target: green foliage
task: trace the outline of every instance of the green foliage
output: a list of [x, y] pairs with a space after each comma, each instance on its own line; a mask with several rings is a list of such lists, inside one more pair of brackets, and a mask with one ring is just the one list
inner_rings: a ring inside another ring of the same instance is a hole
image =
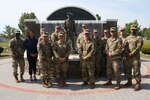
[[144, 44], [141, 51], [142, 51], [142, 53], [146, 54], [150, 54], [150, 40], [146, 40], [145, 39]]
[[9, 46], [8, 48], [9, 44], [8, 42], [0, 42], [0, 47], [3, 47], [4, 49], [3, 53], [8, 53], [8, 52]]
[[8, 40], [9, 40], [14, 37], [15, 33], [15, 30], [17, 30], [9, 25], [5, 25], [4, 29], [6, 30], [4, 31], [0, 34], [1, 38], [2, 37]]
[[37, 18], [33, 12], [29, 13], [23, 13], [19, 20], [19, 22], [18, 26], [21, 31], [22, 31], [23, 35], [24, 38], [25, 34], [24, 25], [24, 20], [27, 19], [36, 19]]
[[126, 23], [125, 26], [125, 30], [128, 36], [130, 32], [131, 25], [133, 25], [133, 24], [137, 26], [137, 30], [140, 36], [141, 36], [142, 31], [141, 31], [140, 27], [142, 26], [139, 25], [137, 20], [132, 21], [134, 22]]
[[150, 38], [150, 28], [147, 28], [143, 29], [143, 37], [145, 37]]

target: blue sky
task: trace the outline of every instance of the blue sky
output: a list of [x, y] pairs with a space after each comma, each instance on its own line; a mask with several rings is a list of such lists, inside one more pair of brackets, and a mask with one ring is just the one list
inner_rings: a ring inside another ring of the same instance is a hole
[[9, 25], [13, 27], [18, 28], [18, 25], [19, 19], [22, 13], [27, 12], [34, 12], [37, 17], [38, 17], [39, 21], [45, 21], [48, 16], [53, 12], [58, 9], [67, 6], [75, 6], [83, 8], [91, 12], [95, 15], [95, 14], [99, 14], [100, 15], [102, 20], [111, 19], [118, 19], [118, 25], [122, 27], [123, 27], [125, 23], [130, 22], [136, 19], [137, 19], [142, 28], [145, 27], [150, 27], [150, 0], [0, 0], [1, 1], [0, 12], [0, 34], [3, 30], [4, 32], [4, 27], [5, 25]]

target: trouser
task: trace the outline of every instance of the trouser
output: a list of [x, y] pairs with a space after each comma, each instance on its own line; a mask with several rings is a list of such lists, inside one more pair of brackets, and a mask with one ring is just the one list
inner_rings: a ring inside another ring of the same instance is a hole
[[37, 57], [32, 57], [31, 55], [27, 55], [27, 57], [29, 65], [29, 75], [32, 75], [32, 73], [36, 74], [36, 67]]
[[106, 76], [107, 74], [107, 55], [102, 55], [101, 64], [101, 72], [102, 76]]
[[96, 82], [95, 81], [95, 65], [94, 61], [82, 61], [82, 75], [83, 81], [90, 81], [92, 83]]
[[69, 38], [71, 41], [71, 49], [74, 50], [75, 50], [75, 47], [74, 36], [70, 36], [72, 35], [74, 34], [68, 33], [71, 34], [71, 35], [68, 35], [67, 33], [65, 37], [67, 39], [65, 39], [68, 43]]
[[127, 79], [132, 79], [132, 69], [133, 67], [134, 77], [137, 82], [141, 82], [141, 74], [140, 70], [141, 66], [140, 59], [136, 58], [129, 58], [127, 59], [126, 60], [126, 65], [125, 70]]
[[12, 62], [13, 71], [13, 75], [16, 76], [18, 75], [18, 64], [20, 68], [20, 75], [23, 75], [24, 74], [24, 70], [25, 62], [23, 57], [18, 59], [13, 59]]
[[112, 80], [113, 76], [113, 72], [115, 76], [117, 82], [121, 82], [121, 78], [120, 67], [120, 59], [116, 59], [112, 60], [108, 59], [107, 62], [107, 74], [108, 80]]

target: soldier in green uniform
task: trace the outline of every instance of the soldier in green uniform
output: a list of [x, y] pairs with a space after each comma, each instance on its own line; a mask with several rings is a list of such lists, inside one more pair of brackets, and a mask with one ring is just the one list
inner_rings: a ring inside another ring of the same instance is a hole
[[136, 81], [136, 86], [135, 84], [134, 90], [136, 91], [141, 89], [141, 74], [140, 69], [141, 65], [140, 58], [140, 51], [143, 45], [143, 39], [139, 36], [138, 35], [137, 30], [137, 26], [133, 25], [131, 25], [131, 33], [127, 38], [125, 42], [126, 42], [126, 49], [125, 49], [127, 57], [126, 62], [126, 68], [125, 66], [126, 72], [126, 76], [128, 80], [126, 84], [123, 86], [131, 86], [132, 84], [132, 67], [134, 72], [134, 77]]
[[89, 31], [84, 31], [84, 40], [81, 45], [80, 48], [80, 49], [82, 56], [81, 54], [82, 59], [81, 57], [82, 61], [82, 72], [83, 82], [81, 86], [84, 86], [88, 85], [88, 80], [90, 83], [90, 87], [92, 90], [95, 86], [95, 60], [94, 62], [95, 58], [95, 45], [91, 38], [90, 39], [90, 35]]
[[[25, 49], [23, 43], [23, 41], [20, 37], [20, 31], [15, 31], [15, 37], [9, 41], [9, 45], [11, 52], [12, 60], [13, 74], [17, 83], [19, 83], [21, 80], [21, 82], [26, 81], [23, 79], [24, 69], [25, 64], [24, 57], [24, 53]], [[20, 81], [18, 78], [18, 64], [20, 68]]]
[[122, 48], [122, 41], [121, 39], [117, 37], [116, 28], [117, 27], [111, 27], [110, 30], [111, 37], [107, 40], [106, 46], [107, 62], [107, 73], [108, 81], [104, 84], [105, 86], [110, 85], [112, 84], [112, 80], [113, 74], [114, 73], [116, 81], [117, 81], [117, 83], [115, 87], [116, 90], [120, 89], [121, 86], [120, 85], [121, 80], [120, 65], [121, 56]]
[[104, 30], [102, 40], [101, 38], [102, 42], [102, 49], [101, 53], [102, 51], [101, 65], [101, 75], [105, 77], [107, 76], [107, 65], [106, 67], [107, 63], [107, 55], [105, 51], [106, 43], [108, 39], [108, 30]]
[[50, 76], [51, 70], [51, 69], [53, 66], [52, 62], [52, 58], [53, 54], [51, 45], [48, 39], [48, 35], [45, 33], [43, 33], [42, 36], [42, 40], [38, 42], [38, 48], [37, 46], [38, 50], [39, 60], [41, 67], [40, 71], [41, 69], [41, 78], [43, 87], [44, 87], [48, 88], [52, 86], [52, 82], [51, 84], [50, 79], [51, 74]]
[[53, 50], [55, 58], [55, 67], [56, 73], [57, 85], [60, 87], [67, 86], [66, 80], [67, 70], [69, 66], [68, 58], [71, 50], [70, 46], [67, 42], [66, 43], [64, 39], [64, 35], [63, 33], [59, 33], [58, 36], [58, 38], [59, 40], [55, 42], [53, 46]]
[[95, 78], [98, 78], [100, 76], [101, 72], [101, 63], [100, 65], [101, 58], [102, 54], [101, 56], [102, 42], [100, 37], [99, 37], [97, 29], [93, 29], [93, 32], [92, 39], [94, 42], [96, 46], [95, 57], [96, 61], [95, 59], [95, 76], [96, 74]]

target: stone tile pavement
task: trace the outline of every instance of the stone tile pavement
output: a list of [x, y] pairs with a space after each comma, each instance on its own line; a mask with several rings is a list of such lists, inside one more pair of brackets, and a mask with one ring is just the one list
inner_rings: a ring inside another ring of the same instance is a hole
[[[0, 100], [150, 100], [150, 60], [146, 59], [141, 59], [142, 64], [141, 68], [142, 76], [142, 90], [138, 91], [133, 91], [134, 84], [132, 87], [126, 88], [122, 88], [119, 90], [115, 90], [113, 89], [114, 85], [106, 87], [105, 88], [102, 84], [107, 80], [104, 78], [100, 78], [96, 80], [96, 88], [94, 89], [89, 89], [89, 87], [87, 86], [85, 87], [81, 87], [80, 85], [82, 81], [81, 79], [67, 79], [69, 86], [67, 87], [60, 88], [56, 87], [56, 84], [54, 80], [53, 83], [54, 84], [52, 88], [43, 88], [40, 80], [34, 82], [30, 82], [29, 80], [29, 76], [27, 72], [25, 73], [24, 77], [26, 81], [21, 83], [15, 83], [15, 81], [12, 75], [11, 58], [7, 59], [4, 59], [0, 60]], [[123, 78], [123, 81], [120, 83], [123, 84], [126, 82]], [[112, 82], [115, 84], [115, 81]], [[40, 78], [38, 75], [38, 79]], [[135, 83], [134, 78], [133, 81]]]

